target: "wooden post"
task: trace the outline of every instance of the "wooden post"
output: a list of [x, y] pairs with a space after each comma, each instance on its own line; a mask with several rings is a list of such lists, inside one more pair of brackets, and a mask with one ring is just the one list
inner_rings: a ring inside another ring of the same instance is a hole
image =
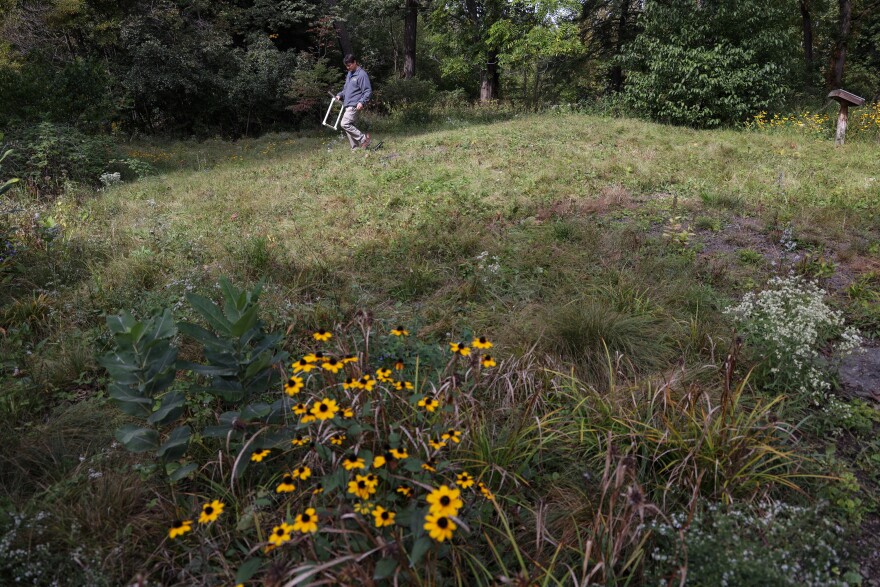
[[829, 93], [828, 98], [837, 101], [840, 105], [840, 110], [838, 118], [835, 139], [835, 145], [839, 146], [844, 144], [848, 120], [848, 110], [849, 106], [857, 107], [861, 106], [865, 103], [865, 99], [844, 90], [838, 89]]
[[848, 104], [844, 103], [841, 103], [837, 123], [835, 139], [835, 145], [839, 146], [844, 144], [848, 120]]

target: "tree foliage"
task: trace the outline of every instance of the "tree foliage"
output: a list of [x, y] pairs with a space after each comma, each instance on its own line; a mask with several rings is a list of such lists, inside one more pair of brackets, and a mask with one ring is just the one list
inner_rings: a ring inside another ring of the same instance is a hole
[[796, 71], [797, 37], [788, 7], [773, 0], [703, 0], [699, 2], [652, 2], [648, 4], [643, 21], [644, 30], [626, 49], [621, 61], [628, 72], [625, 100], [633, 109], [659, 121], [703, 127], [714, 127], [743, 121], [756, 112], [782, 103]]

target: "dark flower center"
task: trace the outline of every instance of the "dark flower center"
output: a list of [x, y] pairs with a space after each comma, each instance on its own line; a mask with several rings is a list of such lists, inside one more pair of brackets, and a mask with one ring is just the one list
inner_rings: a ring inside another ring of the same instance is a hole
[[291, 484], [293, 480], [293, 478], [289, 475], [285, 475], [282, 482], [284, 484]]
[[328, 406], [325, 404], [320, 404], [319, 409], [319, 411], [324, 412], [328, 410]]
[[387, 512], [383, 512], [381, 513], [381, 517], [383, 520], [387, 520], [389, 517], [389, 513]]
[[442, 517], [437, 520], [437, 526], [442, 529], [444, 529], [448, 526], [448, 522], [447, 518], [443, 517]]
[[284, 535], [284, 531], [283, 528], [278, 528], [276, 531], [276, 535], [280, 537]]
[[365, 489], [366, 485], [365, 481], [358, 481], [358, 488], [361, 489]]
[[338, 361], [334, 358], [332, 358], [327, 362], [331, 365], [335, 365], [337, 362]]
[[405, 329], [401, 326], [398, 326], [397, 329], [398, 331], [402, 331]]
[[444, 506], [448, 506], [450, 502], [450, 498], [445, 495], [440, 498], [440, 504]]
[[204, 510], [204, 513], [209, 516], [213, 514], [214, 510], [214, 508], [210, 506], [206, 506]]
[[310, 522], [310, 516], [311, 515], [303, 513], [301, 518], [303, 523], [307, 523]]
[[183, 527], [184, 525], [182, 521], [177, 521], [173, 524], [173, 528], [177, 529]]

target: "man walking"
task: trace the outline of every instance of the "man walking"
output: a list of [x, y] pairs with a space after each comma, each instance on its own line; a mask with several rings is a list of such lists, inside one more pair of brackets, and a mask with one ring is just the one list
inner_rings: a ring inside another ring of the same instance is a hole
[[368, 147], [371, 141], [370, 133], [363, 133], [354, 126], [358, 113], [366, 104], [371, 97], [372, 91], [370, 80], [364, 69], [360, 67], [353, 54], [347, 54], [343, 61], [348, 72], [343, 90], [335, 97], [342, 102], [345, 110], [341, 123], [342, 128], [348, 137], [352, 150]]

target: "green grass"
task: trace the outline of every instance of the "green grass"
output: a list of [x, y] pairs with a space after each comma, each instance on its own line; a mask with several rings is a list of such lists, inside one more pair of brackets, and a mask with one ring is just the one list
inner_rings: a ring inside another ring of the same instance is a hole
[[[101, 402], [106, 384], [94, 358], [109, 348], [103, 317], [127, 309], [140, 318], [170, 306], [178, 320], [195, 318], [184, 296], [191, 291], [216, 298], [221, 275], [242, 287], [263, 280], [263, 318], [271, 331], [289, 332], [287, 350], [302, 351], [308, 329], [348, 323], [363, 309], [384, 325], [402, 323], [433, 344], [484, 331], [507, 361], [474, 410], [468, 459], [516, 490], [524, 517], [499, 537], [517, 545], [547, 534], [565, 538], [564, 553], [586, 538], [607, 539], [601, 560], [624, 565], [638, 512], [628, 508], [624, 524], [604, 499], [622, 487], [598, 481], [605, 458], [641, 435], [652, 440], [632, 453], [639, 471], [631, 471], [653, 498], [666, 500], [673, 474], [686, 495], [680, 499], [737, 499], [786, 489], [786, 481], [800, 471], [776, 470], [772, 454], [780, 441], [767, 421], [792, 415], [768, 401], [737, 395], [733, 412], [720, 412], [718, 375], [733, 343], [731, 323], [720, 313], [726, 303], [788, 268], [821, 279], [867, 334], [880, 332], [880, 314], [875, 310], [880, 244], [877, 167], [880, 145], [856, 141], [838, 149], [830, 142], [785, 132], [697, 131], [623, 119], [547, 114], [516, 117], [484, 124], [462, 123], [400, 130], [384, 120], [372, 119], [374, 138], [386, 141], [381, 152], [351, 154], [345, 141], [331, 132], [265, 136], [255, 140], [135, 144], [125, 148], [159, 168], [159, 175], [94, 194], [73, 189], [55, 202], [33, 202], [18, 193], [10, 219], [22, 244], [16, 268], [6, 269], [0, 303], [0, 411], [27, 440], [0, 448], [4, 465], [2, 504], [11, 511], [35, 512], [49, 502], [59, 507], [59, 524], [110, 528], [89, 543], [101, 551], [140, 531], [131, 553], [104, 558], [102, 573], [124, 583], [143, 565], [171, 561], [166, 552], [148, 553], [172, 508], [163, 500], [137, 511], [148, 499], [146, 488], [128, 500], [123, 489], [141, 474], [133, 463], [116, 459], [103, 482], [83, 493], [110, 512], [94, 518], [66, 474], [81, 482], [86, 471], [71, 458], [97, 462], [112, 433], [114, 409]], [[95, 447], [73, 432], [69, 447], [48, 432], [78, 428], [95, 429]], [[51, 243], [32, 220], [37, 212], [60, 228]], [[555, 550], [542, 542], [532, 554], [552, 568]], [[791, 458], [793, 469], [823, 446], [820, 440]], [[98, 421], [65, 409], [97, 403]], [[797, 259], [781, 250], [780, 239], [789, 232], [797, 245]], [[579, 381], [561, 393], [558, 374], [573, 371]], [[215, 406], [201, 397], [196, 415], [214, 414]], [[195, 360], [199, 350], [183, 344], [180, 356]], [[674, 396], [649, 395], [675, 382]], [[510, 545], [494, 561], [510, 566]], [[607, 478], [622, 464], [604, 464]], [[679, 435], [664, 436], [664, 426], [674, 426]], [[533, 576], [561, 576], [544, 568]], [[571, 422], [572, 412], [591, 415]], [[740, 382], [750, 366], [739, 366]]]

